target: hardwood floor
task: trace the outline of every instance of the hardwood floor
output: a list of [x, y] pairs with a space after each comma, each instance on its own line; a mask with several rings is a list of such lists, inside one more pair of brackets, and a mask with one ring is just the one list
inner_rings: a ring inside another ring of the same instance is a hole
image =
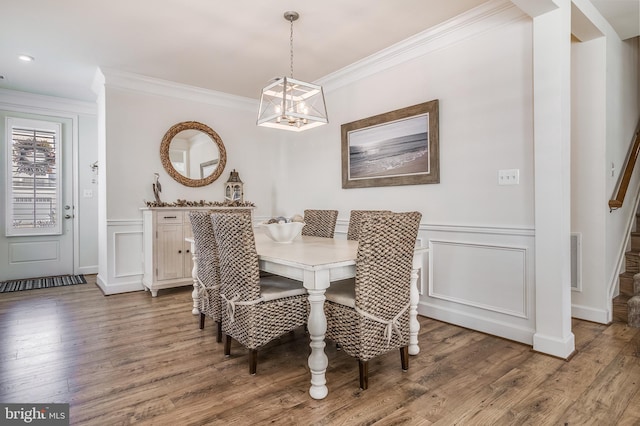
[[213, 324], [208, 320], [203, 331], [198, 329], [198, 317], [191, 314], [191, 288], [163, 290], [156, 299], [145, 291], [104, 297], [95, 284], [95, 276], [87, 276], [89, 284], [57, 288], [0, 294], [0, 403], [70, 402], [71, 425], [204, 425], [208, 424], [347, 425], [363, 424], [390, 425], [627, 425], [640, 424], [640, 332], [619, 322], [608, 326], [573, 320], [577, 354], [568, 362], [534, 352], [528, 346], [421, 317], [420, 355], [410, 357], [410, 371], [402, 373], [398, 351], [393, 351], [370, 362], [370, 389], [359, 391], [357, 362], [328, 343], [326, 350], [329, 360], [327, 381], [330, 392], [326, 400], [316, 401], [308, 396], [309, 381], [307, 337], [302, 329], [279, 339], [258, 352], [258, 375], [248, 374], [247, 351], [234, 342], [231, 357], [224, 358], [222, 344], [216, 343]]

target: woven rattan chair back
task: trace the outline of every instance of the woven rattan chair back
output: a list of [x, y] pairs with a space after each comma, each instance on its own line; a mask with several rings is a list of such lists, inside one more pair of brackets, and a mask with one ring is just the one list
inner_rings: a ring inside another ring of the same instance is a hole
[[[195, 246], [195, 254], [198, 267], [197, 276], [206, 289], [219, 286], [220, 282], [218, 254], [217, 246], [209, 213], [204, 211], [190, 211], [189, 215]], [[215, 319], [219, 319], [219, 300], [217, 304], [216, 314], [207, 314]], [[209, 304], [200, 299], [200, 309], [203, 313], [203, 304]]]
[[[194, 240], [196, 261], [198, 266], [197, 271], [197, 277], [198, 309], [200, 313], [200, 328], [204, 329], [204, 322], [206, 315], [218, 323], [217, 339], [219, 343], [222, 339], [221, 318], [220, 285], [219, 258], [217, 246], [210, 215], [217, 212], [229, 212], [229, 210], [213, 209], [206, 211], [189, 211], [189, 217]], [[247, 209], [232, 210], [234, 214], [251, 215], [251, 210]]]
[[[421, 215], [418, 211], [405, 213], [384, 213], [364, 214], [361, 224], [356, 264], [356, 278], [355, 282], [356, 302], [356, 307], [365, 312], [386, 320], [390, 320], [410, 302], [410, 287], [413, 257]], [[409, 314], [408, 310], [402, 316], [402, 329], [403, 341], [397, 343], [408, 343], [408, 324]], [[373, 327], [376, 323], [368, 324]]]
[[210, 215], [219, 249], [221, 285], [221, 294], [225, 294], [229, 298], [236, 297], [240, 300], [254, 300], [260, 297], [258, 256], [256, 250], [252, 224], [250, 216], [228, 213], [215, 213]]
[[347, 239], [350, 240], [358, 240], [360, 229], [361, 222], [363, 214], [369, 214], [386, 213], [391, 212], [388, 210], [351, 210], [349, 222], [348, 226]]
[[[257, 362], [257, 349], [272, 340], [306, 323], [308, 313], [306, 292], [302, 287], [302, 283], [294, 282], [297, 293], [286, 295], [280, 298], [266, 298], [261, 296], [261, 283], [258, 260], [251, 218], [247, 216], [222, 213], [211, 214], [212, 222], [219, 252], [221, 287], [220, 293], [223, 306], [222, 325], [226, 335], [225, 348], [225, 355], [230, 355], [231, 337], [250, 350], [249, 357], [249, 372], [255, 375]], [[264, 280], [274, 283], [278, 280], [281, 285], [286, 278], [266, 277]]]
[[361, 389], [368, 389], [368, 360], [394, 349], [400, 349], [401, 363], [404, 370], [408, 369], [408, 355], [410, 308], [410, 291], [413, 255], [421, 216], [420, 212], [394, 213], [377, 212], [362, 214], [356, 263], [355, 290], [355, 307], [336, 302], [330, 296], [325, 303], [325, 312], [327, 319], [327, 338], [334, 340], [346, 353], [358, 359]]
[[338, 210], [313, 210], [309, 209], [304, 211], [304, 219], [305, 225], [301, 231], [301, 235], [333, 238], [334, 236], [338, 213]]

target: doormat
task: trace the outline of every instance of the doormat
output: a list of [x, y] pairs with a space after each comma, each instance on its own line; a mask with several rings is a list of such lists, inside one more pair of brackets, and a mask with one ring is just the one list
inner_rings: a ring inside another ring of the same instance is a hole
[[0, 282], [0, 293], [12, 292], [26, 290], [66, 286], [80, 284], [86, 284], [87, 282], [83, 275], [63, 275], [61, 276], [46, 277], [29, 279], [13, 280]]

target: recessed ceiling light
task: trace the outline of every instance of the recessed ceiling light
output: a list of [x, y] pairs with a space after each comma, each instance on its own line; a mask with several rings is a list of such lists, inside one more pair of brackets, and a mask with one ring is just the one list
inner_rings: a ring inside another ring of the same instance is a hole
[[19, 59], [26, 62], [32, 62], [36, 59], [34, 57], [27, 55], [23, 54], [18, 56]]

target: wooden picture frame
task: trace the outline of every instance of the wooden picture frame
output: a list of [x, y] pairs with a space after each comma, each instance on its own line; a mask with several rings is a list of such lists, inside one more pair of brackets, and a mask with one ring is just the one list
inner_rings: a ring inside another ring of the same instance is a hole
[[342, 188], [356, 188], [439, 183], [439, 137], [438, 130], [439, 107], [437, 99], [341, 125], [342, 153]]

